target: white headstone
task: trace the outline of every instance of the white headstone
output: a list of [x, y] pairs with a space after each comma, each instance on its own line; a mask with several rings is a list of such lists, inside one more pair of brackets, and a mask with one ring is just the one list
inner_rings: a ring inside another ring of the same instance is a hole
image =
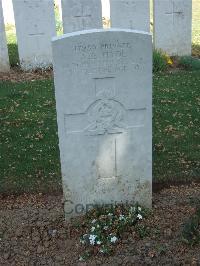
[[63, 23], [63, 27], [64, 33], [68, 33], [82, 30], [98, 28], [102, 28], [102, 11], [101, 0], [62, 0], [62, 9]]
[[18, 43], [18, 47], [21, 66], [24, 69], [32, 69], [40, 67], [43, 68], [50, 66], [52, 62], [52, 58], [51, 41], [52, 37], [56, 36], [56, 30], [54, 10], [54, 4], [53, 0], [13, 0], [14, 13], [15, 15], [16, 31]]
[[125, 28], [144, 31], [149, 32], [150, 30], [150, 4], [149, 0], [110, 0], [110, 11], [111, 27], [115, 27], [127, 29]]
[[7, 43], [5, 30], [4, 21], [2, 5], [2, 1], [0, 0], [0, 72], [6, 72], [10, 70], [9, 59], [8, 54]]
[[154, 0], [154, 47], [157, 49], [161, 49], [166, 52], [170, 55], [177, 55], [181, 56], [186, 55], [191, 55], [192, 27], [192, 0]]
[[139, 202], [147, 206], [151, 206], [152, 161], [152, 35], [130, 30], [111, 29], [109, 30], [91, 30], [68, 34], [53, 41], [53, 51], [58, 124], [60, 153], [65, 201], [65, 213], [68, 218], [86, 211], [89, 206], [96, 204], [111, 204], [117, 202]]

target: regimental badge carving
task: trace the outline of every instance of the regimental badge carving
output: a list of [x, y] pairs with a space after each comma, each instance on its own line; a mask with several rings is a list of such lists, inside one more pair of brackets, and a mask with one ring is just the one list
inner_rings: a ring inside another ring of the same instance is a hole
[[145, 118], [146, 108], [128, 109], [120, 102], [118, 100], [116, 96], [117, 90], [114, 77], [106, 77], [102, 78], [95, 78], [94, 81], [95, 85], [94, 96], [93, 102], [89, 106], [83, 113], [67, 114], [64, 115], [65, 130], [66, 134], [77, 134], [82, 133], [86, 135], [92, 135], [90, 136], [109, 134], [120, 134], [131, 128], [144, 126], [144, 122]]
[[126, 110], [125, 109], [122, 104], [115, 100], [111, 99], [100, 99], [95, 102], [89, 107], [88, 112], [88, 116], [91, 123], [87, 130], [89, 132], [92, 134], [99, 135], [107, 133], [110, 134], [122, 133], [125, 127], [123, 123], [124, 118]]
[[90, 124], [86, 131], [92, 135], [96, 135], [111, 134], [122, 133], [125, 128], [125, 126], [123, 123], [126, 111], [123, 105], [115, 99], [115, 77], [106, 77], [102, 78], [95, 78], [95, 93], [96, 99], [89, 107], [87, 111], [88, 117]]

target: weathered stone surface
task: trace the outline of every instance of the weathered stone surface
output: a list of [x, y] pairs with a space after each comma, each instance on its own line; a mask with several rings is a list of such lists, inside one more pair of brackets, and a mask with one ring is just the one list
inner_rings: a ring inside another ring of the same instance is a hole
[[64, 33], [68, 33], [81, 30], [92, 29], [102, 28], [102, 11], [101, 0], [62, 0], [62, 9], [63, 25]]
[[8, 54], [7, 43], [5, 31], [4, 21], [2, 5], [2, 0], [0, 0], [0, 72], [6, 72], [10, 70], [9, 59]]
[[177, 55], [181, 56], [186, 55], [191, 55], [192, 25], [192, 0], [154, 0], [154, 44], [155, 48], [164, 50], [166, 52], [170, 55]]
[[114, 27], [127, 29], [125, 28], [144, 31], [149, 32], [150, 30], [150, 4], [149, 0], [110, 0], [110, 8], [111, 26]]
[[111, 204], [117, 202], [132, 202], [137, 201], [147, 206], [151, 206], [152, 160], [152, 43], [152, 35], [130, 30], [111, 29], [109, 30], [91, 30], [68, 34], [53, 41], [53, 50], [58, 127], [59, 131], [59, 141], [65, 202], [65, 209], [66, 217], [80, 214], [96, 204]]
[[52, 37], [56, 36], [56, 29], [54, 11], [54, 4], [53, 0], [13, 0], [14, 13], [15, 15], [16, 31], [18, 43], [18, 47], [21, 66], [24, 69], [44, 68], [50, 66], [52, 62], [52, 58], [51, 41]]

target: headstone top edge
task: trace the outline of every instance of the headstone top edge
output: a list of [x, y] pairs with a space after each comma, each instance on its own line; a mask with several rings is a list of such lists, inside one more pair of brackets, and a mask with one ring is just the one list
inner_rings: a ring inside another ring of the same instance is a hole
[[109, 29], [94, 29], [78, 31], [70, 33], [64, 34], [61, 36], [53, 37], [52, 40], [53, 43], [60, 40], [64, 39], [68, 37], [73, 37], [83, 35], [95, 33], [112, 32], [121, 32], [130, 33], [141, 34], [152, 37], [152, 34], [148, 32], [136, 30], [127, 29], [119, 28], [111, 28]]

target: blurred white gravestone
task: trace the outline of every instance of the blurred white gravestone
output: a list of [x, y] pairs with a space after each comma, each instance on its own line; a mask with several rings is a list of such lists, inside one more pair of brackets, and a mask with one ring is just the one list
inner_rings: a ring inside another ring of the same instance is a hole
[[54, 4], [53, 0], [13, 0], [13, 4], [15, 17], [16, 31], [18, 43], [18, 47], [21, 67], [26, 70], [29, 69], [41, 68], [45, 68], [50, 66], [52, 62], [52, 58], [51, 41], [52, 37], [56, 36], [56, 30], [54, 10]]
[[0, 0], [0, 72], [6, 72], [10, 70], [9, 60], [8, 53], [7, 43], [5, 30], [4, 21], [2, 5], [2, 1]]
[[64, 33], [68, 33], [76, 31], [98, 28], [102, 28], [102, 11], [101, 0], [62, 0], [62, 9], [63, 25], [63, 29]]
[[161, 49], [166, 52], [170, 55], [176, 55], [180, 56], [187, 55], [191, 55], [192, 30], [192, 0], [154, 0], [154, 45], [156, 49]]
[[131, 29], [144, 31], [149, 32], [150, 30], [150, 1], [148, 0], [110, 0], [110, 11], [111, 27], [124, 28], [124, 29], [128, 28]]
[[99, 29], [67, 34], [62, 37], [54, 39], [53, 46], [54, 70], [60, 152], [65, 203], [66, 218], [80, 214], [96, 204], [110, 204], [118, 202], [138, 202], [146, 206], [151, 207], [152, 161], [152, 39], [150, 34], [129, 30], [112, 29], [103, 31]]

